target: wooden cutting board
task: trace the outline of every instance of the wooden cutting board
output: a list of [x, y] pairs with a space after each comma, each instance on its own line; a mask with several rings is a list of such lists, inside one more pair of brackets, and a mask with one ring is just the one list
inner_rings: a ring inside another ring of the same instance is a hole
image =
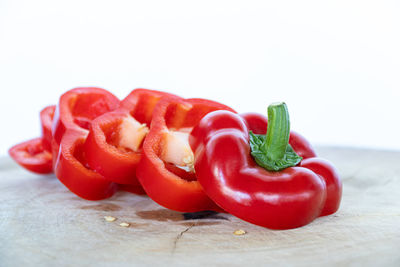
[[[242, 266], [286, 265], [307, 266], [400, 266], [400, 152], [394, 152], [337, 148], [319, 148], [319, 155], [333, 161], [340, 171], [344, 186], [344, 194], [340, 210], [334, 215], [318, 219], [305, 227], [283, 231], [275, 231], [252, 225], [227, 214], [184, 214], [164, 209], [147, 197], [121, 192], [106, 200], [93, 202], [80, 199], [70, 192], [53, 176], [38, 176], [27, 172], [17, 166], [8, 158], [2, 158], [0, 164], [0, 266], [119, 266], [146, 265], [179, 266], [183, 265]], [[108, 223], [103, 216], [114, 216], [118, 220]], [[232, 233], [240, 228], [247, 233], [239, 236]], [[120, 227], [121, 222], [128, 222], [130, 227]]]

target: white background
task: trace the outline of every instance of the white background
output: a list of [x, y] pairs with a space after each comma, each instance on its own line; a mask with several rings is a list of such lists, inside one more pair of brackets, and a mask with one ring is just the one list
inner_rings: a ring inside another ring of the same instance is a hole
[[0, 0], [0, 121], [1, 125], [0, 154], [5, 155], [10, 145], [40, 135], [38, 113], [44, 106], [55, 103], [62, 92], [77, 86], [97, 86], [106, 88], [121, 98], [137, 87], [165, 90], [186, 97], [210, 98], [231, 106], [240, 112], [254, 111], [265, 112], [268, 104], [275, 101], [286, 101], [291, 115], [292, 128], [306, 136], [313, 144], [400, 149], [400, 109], [398, 105], [400, 97], [400, 1], [164, 1], [42, 1]]

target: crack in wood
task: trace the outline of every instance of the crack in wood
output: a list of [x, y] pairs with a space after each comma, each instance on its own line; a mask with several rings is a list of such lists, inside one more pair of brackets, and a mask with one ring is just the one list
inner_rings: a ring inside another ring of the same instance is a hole
[[196, 223], [193, 223], [193, 224], [189, 226], [184, 230], [179, 233], [174, 240], [173, 246], [172, 248], [171, 255], [172, 253], [173, 255], [176, 250], [178, 241], [183, 237], [184, 233], [188, 232], [188, 231], [196, 225]]

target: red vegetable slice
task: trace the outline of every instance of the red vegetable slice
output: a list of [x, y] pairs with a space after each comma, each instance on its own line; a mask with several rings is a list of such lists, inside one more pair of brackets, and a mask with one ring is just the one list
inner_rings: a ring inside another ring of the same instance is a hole
[[[169, 153], [169, 149], [173, 150], [177, 148], [177, 154], [182, 154], [179, 150], [179, 137], [175, 138], [174, 134], [182, 132], [189, 133], [191, 128], [197, 124], [200, 119], [210, 112], [221, 109], [233, 111], [232, 109], [219, 103], [208, 100], [198, 99], [190, 99], [186, 100], [181, 98], [165, 98], [158, 103], [154, 111], [150, 131], [145, 140], [143, 146], [143, 152], [141, 160], [137, 169], [137, 177], [148, 195], [159, 204], [170, 209], [183, 212], [192, 212], [204, 210], [221, 210], [217, 205], [206, 196], [197, 180], [193, 180], [193, 174], [182, 174], [182, 170], [178, 170], [176, 166], [171, 166], [171, 163], [175, 164], [177, 162], [168, 162], [168, 159], [173, 159], [177, 155], [174, 153]], [[170, 146], [169, 142], [173, 142], [176, 141], [177, 146]], [[167, 140], [170, 136], [172, 140]]]
[[109, 181], [103, 176], [89, 168], [86, 161], [83, 147], [86, 137], [86, 133], [81, 131], [67, 130], [62, 139], [60, 146], [60, 152], [55, 167], [55, 173], [57, 177], [70, 191], [83, 198], [90, 200], [98, 200], [107, 198], [113, 195], [117, 189], [117, 184]]
[[104, 89], [93, 87], [81, 87], [79, 88], [71, 89], [62, 95], [56, 108], [52, 124], [52, 139], [51, 143], [53, 159], [53, 167], [59, 152], [59, 146], [62, 138], [67, 129], [73, 129], [77, 131], [86, 132], [87, 134], [91, 121], [97, 117], [105, 113], [113, 110], [117, 108], [120, 102], [114, 95]]
[[153, 112], [155, 105], [159, 102], [162, 97], [169, 97], [174, 95], [153, 90], [141, 89], [135, 89], [122, 101], [119, 109], [115, 111], [104, 114], [93, 121], [85, 145], [87, 161], [90, 167], [111, 181], [121, 184], [129, 184], [135, 186], [140, 186], [136, 176], [136, 168], [140, 160], [142, 151], [141, 150], [143, 140], [147, 133], [150, 125]]
[[31, 140], [18, 144], [14, 146], [9, 149], [9, 155], [20, 165], [26, 169], [32, 172], [40, 174], [47, 174], [52, 172], [52, 156], [50, 152], [45, 149], [42, 138], [36, 138]]
[[54, 105], [53, 105], [45, 107], [42, 111], [41, 109], [40, 115], [41, 127], [42, 131], [43, 145], [46, 150], [51, 152], [52, 133], [51, 131], [53, 118], [54, 116], [56, 106]]
[[84, 87], [80, 88], [76, 88], [68, 91], [61, 96], [55, 111], [52, 128], [52, 134], [57, 144], [60, 143], [63, 135], [67, 129], [71, 129], [88, 131], [92, 120], [101, 115], [117, 108], [120, 101], [112, 94], [104, 89], [93, 87]]

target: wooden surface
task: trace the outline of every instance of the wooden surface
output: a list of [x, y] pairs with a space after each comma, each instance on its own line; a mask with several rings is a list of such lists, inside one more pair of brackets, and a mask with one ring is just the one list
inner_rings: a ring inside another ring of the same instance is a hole
[[[191, 215], [170, 211], [159, 206], [146, 197], [120, 192], [108, 200], [93, 202], [80, 199], [71, 193], [53, 176], [38, 176], [27, 172], [18, 167], [8, 158], [2, 158], [0, 164], [0, 266], [121, 266], [144, 265], [180, 266], [185, 265], [198, 266], [210, 264], [214, 266], [263, 266], [267, 265], [334, 266], [400, 266], [400, 152], [392, 152], [348, 149], [319, 148], [319, 155], [333, 161], [339, 169], [344, 183], [344, 194], [340, 210], [335, 215], [321, 218], [302, 228], [283, 231], [275, 231], [252, 225], [226, 214], [216, 214], [200, 219], [190, 219]], [[116, 217], [116, 222], [106, 222], [103, 217], [108, 215]], [[232, 233], [238, 229], [246, 230], [246, 235], [237, 236]], [[121, 221], [130, 223], [130, 227], [126, 228], [120, 226]]]

